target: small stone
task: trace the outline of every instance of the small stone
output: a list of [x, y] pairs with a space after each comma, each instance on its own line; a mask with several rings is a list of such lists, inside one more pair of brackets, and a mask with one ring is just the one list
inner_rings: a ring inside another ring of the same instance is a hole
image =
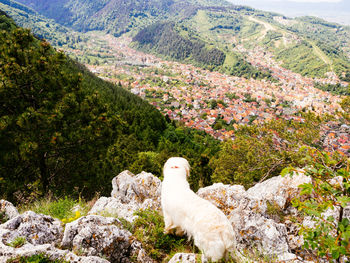
[[19, 215], [18, 211], [14, 205], [12, 203], [5, 200], [0, 200], [0, 224]]

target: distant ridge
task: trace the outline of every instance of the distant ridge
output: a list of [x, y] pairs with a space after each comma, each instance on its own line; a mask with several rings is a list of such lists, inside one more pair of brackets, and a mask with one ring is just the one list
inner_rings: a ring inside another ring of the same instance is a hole
[[[303, 17], [292, 19], [276, 13], [257, 10], [250, 7], [235, 5], [225, 1], [193, 0], [152, 0], [144, 1], [134, 0], [130, 1], [120, 0], [76, 0], [51, 1], [37, 0], [20, 0], [18, 1], [32, 8], [28, 9], [27, 16], [33, 16], [32, 9], [42, 15], [69, 29], [83, 32], [98, 30], [118, 36], [125, 34], [134, 37], [136, 47], [148, 52], [163, 56], [166, 51], [167, 58], [204, 66], [213, 70], [219, 70], [232, 75], [260, 78], [270, 78], [269, 74], [258, 69], [253, 69], [244, 59], [244, 55], [234, 46], [242, 45], [250, 50], [259, 46], [272, 53], [277, 60], [281, 62], [283, 67], [305, 76], [323, 78], [330, 72], [335, 72], [340, 79], [347, 81], [350, 73], [350, 27], [344, 26], [313, 17]], [[200, 60], [195, 52], [182, 50], [179, 45], [168, 46], [172, 43], [164, 41], [165, 36], [169, 37], [169, 32], [174, 32], [171, 38], [178, 36], [192, 48], [201, 42]], [[158, 31], [154, 36], [152, 43], [145, 45], [140, 36], [144, 30], [149, 30], [163, 24], [175, 24], [168, 33]], [[18, 3], [11, 0], [0, 0], [8, 9], [15, 10]], [[218, 55], [218, 61], [210, 60], [210, 53]], [[25, 16], [21, 16], [17, 20], [27, 20]], [[48, 39], [55, 39], [54, 35], [49, 35]], [[187, 54], [177, 57], [182, 51]], [[156, 41], [160, 42], [157, 46], [153, 45]]]

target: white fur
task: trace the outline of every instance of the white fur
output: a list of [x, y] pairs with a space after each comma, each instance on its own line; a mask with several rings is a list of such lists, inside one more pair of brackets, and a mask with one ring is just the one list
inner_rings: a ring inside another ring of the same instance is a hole
[[186, 179], [189, 175], [190, 167], [186, 159], [178, 157], [169, 158], [163, 167], [164, 179], [162, 184], [161, 201], [165, 225], [165, 233], [169, 233], [174, 232], [179, 235], [185, 233], [190, 237], [193, 237], [195, 245], [203, 252], [205, 256], [213, 261], [217, 261], [222, 258], [227, 256], [229, 251], [233, 250], [235, 246], [235, 241], [233, 229], [230, 223], [222, 211], [208, 201], [201, 198], [192, 191]]

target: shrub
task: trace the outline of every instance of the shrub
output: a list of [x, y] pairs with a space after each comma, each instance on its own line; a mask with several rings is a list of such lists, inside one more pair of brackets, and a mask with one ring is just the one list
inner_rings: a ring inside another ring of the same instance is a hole
[[1, 212], [0, 210], [0, 224], [6, 223], [5, 222], [9, 219], [5, 212]]
[[[344, 208], [350, 204], [350, 160], [336, 154], [332, 156], [328, 153], [319, 151], [312, 149], [304, 160], [312, 164], [304, 170], [307, 175], [312, 177], [312, 183], [303, 184], [299, 186], [301, 189], [301, 195], [292, 201], [293, 206], [295, 207], [305, 215], [310, 216], [313, 222], [313, 226], [305, 226], [300, 223], [300, 233], [304, 239], [304, 243], [303, 247], [309, 252], [311, 257], [318, 262], [321, 259], [325, 259], [330, 262], [340, 262], [341, 256], [350, 256], [350, 227], [349, 220], [344, 217]], [[327, 216], [325, 212], [332, 211], [332, 216]], [[291, 170], [287, 169], [282, 173], [286, 173]]]

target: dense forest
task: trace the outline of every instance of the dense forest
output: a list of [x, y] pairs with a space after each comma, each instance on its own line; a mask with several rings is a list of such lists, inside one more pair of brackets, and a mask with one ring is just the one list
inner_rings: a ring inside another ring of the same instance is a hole
[[[234, 63], [228, 65], [224, 65], [226, 58], [226, 53], [217, 48], [209, 47], [209, 44], [198, 38], [189, 36], [183, 36], [179, 31], [188, 31], [187, 28], [178, 26], [174, 23], [157, 23], [140, 30], [132, 40], [138, 44], [135, 46], [142, 50], [161, 55], [168, 59], [174, 59], [181, 62], [187, 62], [211, 70], [221, 71], [231, 75], [242, 76], [248, 78], [272, 78], [269, 72], [260, 71], [247, 62], [242, 58], [234, 54], [230, 54], [231, 57], [235, 56]], [[186, 35], [194, 35], [191, 32]]]
[[199, 64], [206, 66], [219, 66], [223, 64], [225, 59], [225, 53], [215, 48], [209, 49], [205, 47], [205, 43], [203, 41], [195, 39], [187, 39], [181, 36], [175, 29], [175, 23], [158, 23], [145, 28], [138, 33], [133, 39], [133, 41], [137, 41], [142, 47], [149, 47], [150, 50], [154, 49], [158, 53], [168, 56], [177, 60], [182, 61], [191, 58]]
[[[0, 112], [0, 140], [1, 144], [0, 159], [1, 196], [15, 202], [32, 199], [51, 191], [58, 195], [69, 194], [80, 194], [91, 197], [97, 192], [104, 193], [108, 192], [111, 178], [124, 169], [139, 171], [153, 165], [152, 158], [159, 158], [158, 164], [162, 163], [171, 155], [182, 155], [199, 162], [211, 156], [218, 149], [212, 145], [217, 145], [216, 141], [205, 134], [183, 128], [178, 128], [176, 124], [167, 123], [164, 117], [152, 106], [119, 86], [115, 86], [92, 75], [82, 66], [69, 59], [62, 53], [56, 51], [45, 41], [36, 39], [29, 31], [18, 27], [2, 11], [0, 19], [1, 34], [0, 39], [0, 63], [1, 67]], [[200, 167], [193, 172], [193, 177], [206, 177], [204, 169]], [[151, 168], [156, 174], [161, 175], [161, 166]]]
[[92, 0], [84, 1], [77, 1], [69, 0], [59, 1], [25, 0], [18, 1], [31, 7], [35, 10], [63, 25], [70, 27], [78, 31], [99, 30], [105, 30], [117, 36], [129, 31], [135, 24], [140, 23], [141, 18], [143, 23], [150, 23], [150, 21], [162, 17], [166, 17], [169, 12], [172, 13], [179, 10], [172, 0], [162, 1], [157, 0], [147, 1], [125, 1], [121, 0], [115, 1], [96, 1]]

